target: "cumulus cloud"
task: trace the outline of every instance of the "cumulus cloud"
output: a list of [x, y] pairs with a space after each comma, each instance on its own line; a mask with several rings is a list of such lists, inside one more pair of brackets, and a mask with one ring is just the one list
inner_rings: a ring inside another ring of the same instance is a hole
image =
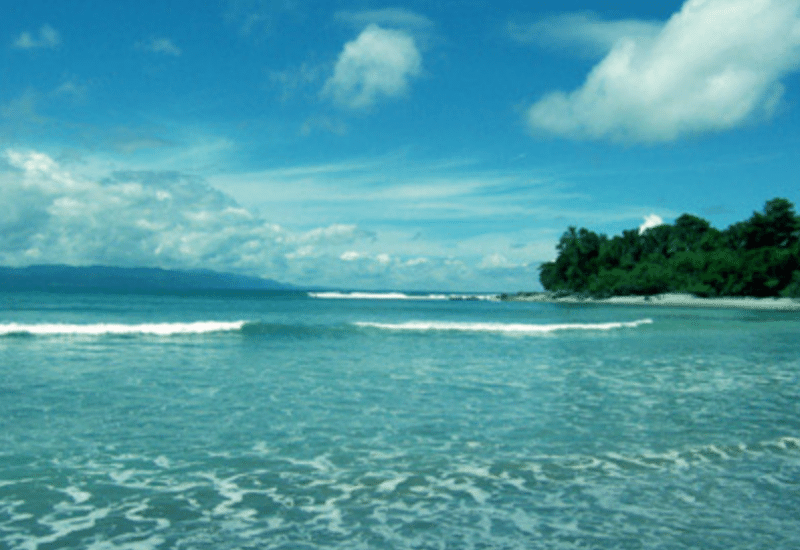
[[[0, 151], [0, 202], [4, 209], [0, 221], [0, 266], [57, 263], [84, 265], [146, 266], [173, 269], [203, 268], [267, 277], [300, 285], [351, 288], [385, 288], [431, 290], [505, 290], [535, 285], [536, 273], [530, 260], [550, 253], [555, 237], [546, 239], [549, 248], [531, 244], [535, 239], [517, 235], [528, 246], [522, 249], [495, 235], [478, 235], [457, 240], [451, 235], [443, 241], [416, 237], [421, 226], [431, 233], [430, 219], [403, 221], [403, 228], [393, 230], [391, 224], [372, 222], [375, 232], [353, 223], [318, 223], [297, 227], [280, 226], [269, 219], [271, 208], [264, 208], [264, 216], [208, 184], [204, 179], [178, 172], [130, 170], [109, 172], [105, 167], [118, 162], [112, 159], [82, 159], [80, 164], [62, 164], [42, 152], [23, 150]], [[344, 216], [364, 220], [355, 211]], [[288, 224], [303, 222], [284, 220]]]
[[331, 97], [339, 105], [354, 109], [363, 109], [371, 107], [380, 99], [401, 97], [407, 92], [411, 78], [419, 76], [422, 70], [422, 57], [414, 39], [409, 33], [403, 31], [383, 28], [371, 23], [354, 41], [346, 43], [337, 61], [333, 74], [324, 85], [322, 94]]
[[14, 47], [20, 49], [52, 49], [58, 47], [61, 43], [61, 37], [58, 31], [48, 24], [45, 24], [39, 29], [38, 33], [22, 32], [13, 43]]
[[644, 222], [639, 226], [638, 231], [639, 235], [643, 234], [647, 230], [661, 225], [664, 223], [662, 217], [652, 213], [644, 217]]
[[181, 55], [182, 51], [179, 47], [175, 45], [173, 41], [167, 38], [153, 38], [146, 41], [140, 42], [136, 45], [139, 49], [153, 53], [168, 55], [177, 57]]
[[145, 265], [171, 268], [202, 267], [270, 276], [284, 269], [280, 264], [283, 230], [256, 218], [225, 195], [205, 185], [202, 181], [175, 173], [161, 172], [117, 172], [99, 181], [74, 176], [44, 153], [11, 150], [4, 153], [9, 170], [1, 174], [0, 199], [9, 209], [0, 222], [0, 264], [25, 265], [33, 263], [104, 264], [123, 266]]
[[655, 37], [631, 36], [617, 40], [608, 54], [590, 73], [581, 87], [569, 93], [558, 91], [545, 96], [528, 110], [528, 120], [532, 129], [570, 137], [596, 139], [609, 138], [620, 141], [659, 142], [671, 141], [688, 134], [727, 130], [758, 116], [771, 115], [784, 91], [780, 79], [800, 66], [800, 0], [688, 0], [679, 12], [672, 16]]
[[[302, 285], [322, 285], [349, 288], [390, 288], [407, 289], [480, 288], [482, 284], [477, 266], [444, 257], [420, 257], [418, 245], [412, 253], [400, 251], [394, 244], [355, 224], [338, 223], [299, 231], [273, 224], [198, 178], [177, 172], [153, 171], [118, 171], [103, 175], [96, 169], [91, 176], [69, 170], [48, 155], [37, 151], [8, 150], [0, 153], [0, 202], [5, 206], [0, 221], [0, 265], [60, 264], [83, 265], [147, 266], [171, 269], [203, 268], [262, 276]], [[497, 281], [493, 273], [489, 282]]]

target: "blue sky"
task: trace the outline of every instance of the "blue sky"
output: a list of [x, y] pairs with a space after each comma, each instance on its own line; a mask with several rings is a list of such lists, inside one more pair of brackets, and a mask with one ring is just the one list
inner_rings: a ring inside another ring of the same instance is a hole
[[0, 202], [0, 265], [64, 263], [213, 269], [258, 275], [297, 284], [353, 288], [512, 291], [539, 288], [537, 265], [554, 257], [558, 238], [569, 224], [611, 234], [690, 211], [721, 229], [761, 208], [765, 201], [780, 195], [800, 205], [797, 153], [800, 143], [800, 0], [708, 0], [592, 3], [588, 2], [451, 1], [390, 3], [281, 0], [67, 2], [34, 0], [7, 8], [0, 22]]

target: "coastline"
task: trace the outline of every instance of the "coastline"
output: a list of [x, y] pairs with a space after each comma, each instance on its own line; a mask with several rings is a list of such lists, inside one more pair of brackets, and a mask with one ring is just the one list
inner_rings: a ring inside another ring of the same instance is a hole
[[547, 292], [521, 292], [514, 294], [503, 294], [499, 297], [501, 301], [537, 302], [548, 303], [575, 304], [621, 305], [703, 308], [718, 308], [760, 310], [791, 311], [800, 311], [800, 300], [789, 298], [724, 297], [705, 298], [683, 293], [670, 293], [648, 296], [617, 296], [606, 298], [595, 298], [579, 295], [565, 295]]

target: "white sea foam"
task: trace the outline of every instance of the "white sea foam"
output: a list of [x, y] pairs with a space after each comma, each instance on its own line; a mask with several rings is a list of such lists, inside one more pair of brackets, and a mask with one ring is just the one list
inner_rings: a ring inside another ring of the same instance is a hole
[[202, 334], [206, 333], [235, 331], [239, 330], [245, 325], [245, 321], [224, 322], [218, 321], [200, 321], [185, 323], [156, 323], [134, 324], [105, 323], [89, 324], [55, 324], [51, 323], [39, 324], [26, 324], [12, 323], [0, 324], [0, 336], [15, 335], [85, 335], [89, 336], [108, 335], [133, 335], [140, 334], [164, 336], [183, 334]]
[[376, 486], [376, 491], [380, 493], [390, 493], [395, 491], [399, 485], [408, 479], [408, 475], [399, 475], [387, 480], [380, 483]]
[[83, 503], [87, 501], [92, 497], [91, 493], [82, 490], [76, 487], [70, 486], [63, 490], [64, 494], [65, 493], [73, 499], [74, 503], [79, 504]]
[[[54, 512], [39, 519], [38, 523], [50, 530], [50, 534], [27, 539], [21, 547], [25, 549], [36, 549], [44, 545], [50, 545], [77, 532], [93, 529], [99, 520], [106, 518], [111, 512], [111, 508], [72, 507], [64, 505]], [[79, 515], [82, 511], [86, 515]]]
[[121, 542], [118, 543], [110, 541], [96, 541], [87, 546], [87, 550], [154, 550], [163, 546], [165, 539], [159, 535], [152, 535], [146, 539], [140, 540]]
[[447, 300], [450, 296], [443, 294], [435, 294], [417, 295], [398, 292], [346, 292], [330, 291], [328, 292], [308, 292], [309, 297], [324, 299], [341, 299], [384, 300]]
[[400, 292], [350, 292], [328, 291], [326, 292], [308, 292], [309, 297], [320, 299], [341, 299], [364, 300], [406, 300], [429, 301], [443, 301], [447, 300], [462, 301], [499, 301], [497, 295], [450, 294], [411, 294]]
[[486, 332], [520, 334], [543, 334], [566, 330], [584, 330], [605, 331], [623, 328], [633, 328], [652, 323], [652, 319], [641, 319], [636, 321], [624, 322], [586, 323], [541, 324], [497, 323], [490, 322], [478, 323], [436, 321], [413, 321], [398, 323], [356, 322], [356, 326], [370, 328], [400, 331], [449, 331], [472, 332]]
[[124, 516], [128, 521], [149, 524], [154, 523], [157, 529], [162, 530], [167, 528], [172, 524], [168, 519], [159, 517], [150, 517], [142, 515], [142, 513], [150, 511], [150, 506], [148, 501], [133, 504], [133, 507], [124, 512]]

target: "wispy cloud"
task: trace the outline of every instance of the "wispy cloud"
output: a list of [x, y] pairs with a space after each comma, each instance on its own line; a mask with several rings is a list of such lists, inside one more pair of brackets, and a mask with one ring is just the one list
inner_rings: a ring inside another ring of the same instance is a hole
[[566, 48], [576, 50], [580, 55], [595, 56], [604, 56], [620, 39], [650, 39], [661, 30], [662, 24], [658, 22], [635, 20], [627, 20], [605, 21], [592, 12], [580, 12], [554, 15], [531, 22], [511, 21], [507, 27], [508, 35], [516, 41], [561, 49]]
[[[281, 217], [281, 223], [293, 219], [296, 224], [309, 224], [316, 220], [333, 220], [337, 218], [368, 220], [375, 223], [451, 221], [484, 221], [496, 217], [500, 219], [554, 219], [560, 212], [549, 212], [542, 206], [562, 201], [570, 204], [570, 211], [579, 211], [578, 204], [591, 204], [591, 197], [572, 188], [551, 177], [538, 176], [529, 169], [521, 168], [517, 171], [488, 170], [479, 163], [463, 158], [424, 162], [412, 160], [405, 153], [336, 163], [290, 167], [208, 177], [212, 184], [230, 193], [244, 204], [274, 212]], [[637, 218], [642, 214], [637, 209], [631, 218]]]
[[274, 31], [276, 24], [276, 19], [282, 15], [293, 11], [299, 6], [295, 0], [228, 0], [225, 18], [228, 23], [236, 27], [241, 36], [256, 38]]
[[44, 24], [37, 33], [33, 33], [26, 31], [21, 33], [15, 40], [13, 44], [15, 48], [28, 50], [33, 49], [54, 49], [62, 44], [60, 33], [48, 24]]
[[128, 133], [117, 138], [110, 144], [112, 148], [126, 155], [131, 155], [141, 151], [146, 151], [159, 150], [168, 147], [174, 147], [175, 143], [157, 137], [144, 134], [140, 135]]
[[403, 8], [386, 8], [385, 9], [354, 11], [340, 11], [335, 14], [335, 19], [348, 23], [359, 29], [362, 29], [367, 26], [372, 24], [384, 27], [400, 29], [404, 29], [410, 31], [426, 31], [433, 27], [433, 23], [428, 17]]
[[[465, 158], [420, 163], [401, 155], [328, 164], [289, 167], [241, 175], [220, 174], [206, 178], [172, 170], [136, 169], [134, 158], [149, 167], [183, 166], [185, 162], [171, 156], [172, 146], [158, 153], [134, 151], [118, 158], [86, 156], [67, 166], [38, 151], [8, 150], [0, 154], [0, 199], [8, 211], [0, 220], [0, 265], [47, 263], [142, 265], [170, 268], [206, 268], [264, 276], [297, 284], [371, 288], [507, 290], [535, 286], [537, 262], [552, 259], [561, 227], [573, 224], [595, 228], [609, 223], [630, 222], [635, 227], [653, 206], [602, 208], [559, 182], [533, 178], [529, 170], [499, 174]], [[211, 156], [226, 140], [205, 139], [191, 155]]]
[[328, 133], [343, 136], [348, 133], [348, 125], [343, 121], [333, 117], [325, 115], [316, 115], [306, 119], [301, 126], [300, 131], [300, 135], [307, 136], [319, 131], [324, 133]]
[[797, 0], [690, 0], [652, 37], [640, 35], [617, 39], [607, 56], [590, 72], [582, 86], [571, 92], [553, 92], [532, 105], [527, 113], [531, 129], [573, 138], [604, 139], [633, 142], [663, 142], [698, 133], [728, 130], [754, 118], [771, 115], [782, 96], [781, 78], [798, 69], [800, 62], [800, 12]]
[[[509, 239], [474, 240], [455, 236], [445, 241], [414, 238], [420, 229], [416, 226], [406, 229], [366, 228], [360, 223], [321, 223], [304, 230], [277, 225], [209, 185], [204, 179], [176, 172], [125, 170], [86, 175], [86, 162], [75, 165], [78, 171], [70, 171], [42, 152], [7, 149], [0, 160], [0, 199], [8, 208], [0, 223], [0, 264], [21, 265], [36, 263], [105, 264], [127, 266], [143, 265], [170, 268], [206, 268], [259, 275], [302, 284], [373, 288], [496, 288], [503, 277], [515, 277], [532, 269], [522, 258], [531, 249], [509, 249]], [[457, 248], [461, 239], [469, 250]]]
[[86, 99], [88, 92], [87, 86], [74, 80], [66, 80], [53, 91], [53, 95], [63, 97], [69, 97], [76, 100], [81, 100]]
[[422, 68], [422, 57], [413, 37], [404, 31], [387, 29], [371, 24], [354, 40], [346, 44], [338, 59], [334, 69], [334, 73], [326, 82], [322, 91], [323, 96], [329, 96], [339, 105], [350, 109], [361, 110], [368, 109], [381, 100], [401, 97], [407, 93], [411, 79], [420, 75]]
[[270, 71], [269, 76], [270, 80], [274, 87], [279, 90], [282, 102], [286, 102], [297, 97], [314, 97], [325, 74], [329, 70], [329, 66], [320, 64], [303, 63], [297, 67], [278, 71]]
[[0, 117], [16, 121], [25, 121], [42, 122], [44, 119], [38, 114], [37, 106], [38, 94], [30, 89], [17, 98], [13, 99], [4, 105], [0, 105]]
[[147, 40], [137, 43], [137, 48], [148, 52], [178, 57], [182, 55], [182, 51], [171, 39], [165, 38], [152, 38]]

